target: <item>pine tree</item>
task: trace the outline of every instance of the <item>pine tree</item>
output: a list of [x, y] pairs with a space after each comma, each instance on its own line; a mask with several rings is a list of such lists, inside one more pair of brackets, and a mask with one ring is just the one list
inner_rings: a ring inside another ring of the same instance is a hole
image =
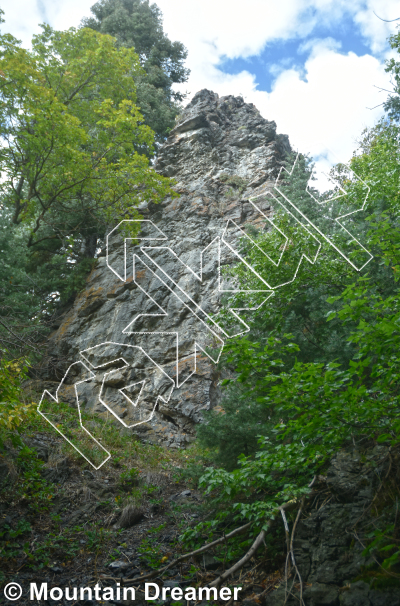
[[184, 67], [184, 61], [187, 56], [187, 51], [182, 43], [170, 41], [163, 31], [161, 10], [154, 4], [150, 5], [148, 0], [101, 0], [91, 7], [94, 17], [84, 18], [82, 22], [82, 26], [91, 28], [104, 34], [108, 34], [116, 38], [119, 45], [129, 48], [133, 46], [146, 73], [135, 78], [137, 93], [137, 103], [141, 110], [146, 122], [156, 134], [158, 141], [163, 141], [168, 131], [174, 126], [174, 120], [180, 109], [179, 103], [184, 98], [182, 94], [173, 90], [173, 84], [186, 82], [190, 71]]

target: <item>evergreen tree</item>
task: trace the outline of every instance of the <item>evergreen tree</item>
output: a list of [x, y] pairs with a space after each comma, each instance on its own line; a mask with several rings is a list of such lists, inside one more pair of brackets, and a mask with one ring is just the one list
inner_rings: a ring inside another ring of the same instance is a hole
[[229, 470], [234, 469], [241, 454], [252, 456], [258, 449], [258, 436], [265, 435], [271, 425], [271, 412], [253, 398], [249, 398], [246, 389], [236, 382], [228, 386], [224, 393], [222, 405], [224, 410], [218, 408], [203, 412], [206, 422], [197, 426], [197, 436], [201, 444], [212, 451], [215, 464]]
[[91, 7], [94, 17], [84, 18], [82, 22], [82, 26], [91, 28], [102, 33], [111, 35], [116, 38], [119, 45], [129, 48], [133, 47], [138, 54], [145, 73], [135, 78], [137, 93], [137, 103], [141, 110], [147, 124], [153, 129], [156, 134], [158, 141], [162, 141], [173, 126], [175, 117], [179, 111], [179, 102], [183, 100], [183, 95], [173, 91], [173, 84], [187, 81], [189, 70], [183, 66], [188, 53], [182, 43], [170, 41], [163, 31], [161, 10], [154, 4], [150, 5], [148, 0], [101, 0]]

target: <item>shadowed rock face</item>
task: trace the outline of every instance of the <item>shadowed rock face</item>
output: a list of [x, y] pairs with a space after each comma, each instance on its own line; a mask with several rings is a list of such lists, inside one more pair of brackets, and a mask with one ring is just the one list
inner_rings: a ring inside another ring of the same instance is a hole
[[[400, 606], [400, 587], [394, 574], [379, 578], [375, 573], [382, 573], [374, 552], [364, 553], [365, 546], [370, 544], [370, 530], [387, 524], [390, 514], [388, 508], [382, 507], [384, 489], [382, 479], [391, 477], [392, 485], [396, 485], [399, 472], [397, 461], [393, 466], [390, 451], [386, 445], [371, 445], [361, 452], [351, 446], [340, 450], [331, 460], [325, 476], [318, 476], [326, 486], [324, 490], [318, 489], [317, 495], [308, 500], [292, 536], [295, 562], [302, 581], [302, 594], [305, 606]], [[293, 589], [289, 594], [294, 574], [287, 584], [283, 583], [265, 598], [265, 606], [297, 606], [300, 602], [300, 585], [296, 576]], [[382, 498], [378, 518], [374, 503], [379, 503]]]
[[[158, 395], [166, 398], [172, 384], [168, 377], [176, 377], [176, 337], [170, 334], [134, 335], [126, 332], [176, 332], [179, 336], [179, 374], [181, 383], [193, 370], [194, 341], [205, 347], [214, 343], [211, 331], [190, 310], [196, 305], [205, 312], [216, 312], [220, 305], [217, 256], [213, 240], [222, 234], [229, 219], [241, 226], [263, 224], [266, 219], [248, 202], [248, 198], [271, 189], [290, 146], [287, 135], [277, 135], [275, 122], [263, 119], [255, 107], [234, 96], [221, 97], [209, 90], [201, 90], [183, 111], [166, 142], [159, 151], [155, 167], [160, 174], [174, 177], [179, 198], [167, 198], [159, 205], [143, 205], [140, 209], [144, 219], [152, 221], [169, 239], [163, 242], [145, 241], [138, 246], [127, 246], [127, 272], [125, 282], [107, 267], [106, 250], [102, 251], [97, 266], [87, 279], [87, 285], [50, 339], [49, 356], [64, 373], [72, 362], [82, 359], [79, 352], [106, 342], [122, 345], [102, 345], [91, 354], [93, 365], [109, 365], [94, 370], [94, 377], [79, 386], [80, 402], [100, 415], [109, 414], [98, 398], [101, 388], [104, 401], [110, 406], [116, 416], [128, 426], [141, 421], [132, 431], [154, 442], [163, 442], [173, 447], [182, 447], [193, 438], [195, 424], [202, 421], [202, 411], [216, 405], [219, 398], [218, 377], [214, 366], [203, 352], [197, 355], [196, 374], [171, 392], [168, 402], [159, 400], [154, 415], [150, 418]], [[116, 229], [109, 241], [108, 264], [123, 274], [123, 235]], [[73, 403], [75, 399], [73, 384], [81, 378], [82, 366], [77, 364], [68, 375], [63, 390], [63, 400]], [[140, 251], [142, 245], [171, 247], [177, 258], [164, 248], [151, 251], [152, 262]], [[199, 273], [201, 251], [211, 244], [204, 258], [202, 280], [197, 279], [184, 264]], [[222, 262], [231, 263], [235, 257], [226, 248]], [[267, 216], [270, 212], [269, 203], [265, 200], [258, 205]], [[163, 273], [156, 269], [155, 262], [174, 280], [168, 282]], [[121, 356], [129, 365], [124, 369], [121, 361], [109, 364]], [[137, 255], [134, 280], [132, 266], [133, 254]], [[161, 306], [167, 316], [159, 315]]]

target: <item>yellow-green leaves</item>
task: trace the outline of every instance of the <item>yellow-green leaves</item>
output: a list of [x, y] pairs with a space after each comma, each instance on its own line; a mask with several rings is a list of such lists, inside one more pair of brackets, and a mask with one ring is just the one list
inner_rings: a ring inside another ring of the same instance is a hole
[[41, 34], [34, 37], [32, 51], [22, 49], [10, 35], [0, 35], [0, 119], [3, 144], [0, 150], [0, 168], [4, 179], [1, 185], [7, 207], [13, 208], [13, 221], [17, 224], [24, 222], [31, 228], [28, 247], [55, 237], [63, 242], [72, 235], [84, 235], [82, 224], [99, 233], [106, 223], [116, 223], [127, 216], [138, 216], [135, 208], [140, 201], [149, 200], [156, 202], [167, 194], [174, 195], [169, 186], [169, 180], [158, 175], [150, 168], [148, 159], [154, 151], [154, 134], [144, 122], [136, 103], [135, 78], [143, 71], [133, 49], [117, 48], [113, 38], [85, 28], [58, 32], [45, 25]]
[[18, 360], [8, 361], [3, 358], [0, 361], [0, 430], [14, 431], [22, 424], [26, 417], [33, 409], [34, 405], [25, 403], [22, 399], [22, 394], [21, 383], [26, 377], [26, 365], [24, 360]]

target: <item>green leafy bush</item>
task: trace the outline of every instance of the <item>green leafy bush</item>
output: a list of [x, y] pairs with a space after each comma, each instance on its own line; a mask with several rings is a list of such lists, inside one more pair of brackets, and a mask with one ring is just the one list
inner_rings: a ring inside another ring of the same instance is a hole
[[25, 404], [22, 389], [22, 382], [27, 378], [28, 361], [22, 359], [9, 361], [4, 357], [0, 359], [0, 447], [5, 437], [10, 437], [16, 444], [17, 438], [17, 434], [20, 430], [22, 424], [33, 411], [34, 404]]
[[[252, 242], [243, 240], [243, 251], [251, 265], [263, 276], [279, 283], [289, 282], [250, 320], [250, 332], [245, 336], [229, 339], [220, 365], [229, 371], [221, 404], [222, 411], [208, 414], [208, 423], [198, 431], [201, 442], [209, 446], [219, 467], [208, 467], [200, 480], [200, 485], [211, 498], [214, 522], [230, 519], [231, 523], [254, 522], [254, 529], [265, 528], [283, 503], [300, 500], [310, 492], [309, 485], [314, 476], [323, 472], [330, 459], [343, 447], [362, 448], [368, 444], [381, 443], [397, 451], [400, 444], [400, 291], [398, 280], [400, 273], [400, 235], [398, 215], [398, 179], [389, 180], [391, 185], [380, 192], [374, 180], [382, 177], [398, 160], [398, 129], [386, 124], [377, 128], [368, 142], [364, 137], [362, 155], [353, 157], [352, 164], [360, 177], [372, 185], [368, 211], [354, 217], [352, 231], [374, 255], [374, 259], [358, 274], [327, 246], [323, 246], [318, 260], [313, 266], [303, 261], [294, 281], [290, 282], [291, 273], [307, 242], [307, 237], [298, 226], [282, 214], [277, 216], [277, 223], [289, 237], [290, 246], [285, 251], [284, 262], [271, 273], [263, 253], [273, 254], [280, 247], [279, 234], [268, 230], [251, 233]], [[289, 198], [306, 205], [305, 192], [307, 165], [306, 160], [287, 185]], [[225, 271], [243, 289], [256, 290], [255, 279], [242, 263]], [[345, 183], [352, 206], [360, 208], [365, 197], [365, 188], [356, 179]], [[228, 326], [231, 321], [228, 307], [243, 307], [240, 294], [235, 294], [220, 315]], [[382, 546], [389, 551], [386, 566], [395, 565], [398, 549], [393, 542]], [[255, 293], [249, 302], [256, 307], [264, 295]], [[347, 178], [339, 165], [334, 171], [339, 181]], [[187, 539], [202, 532], [200, 526], [188, 531]], [[388, 139], [397, 155], [386, 154]], [[251, 452], [245, 452], [244, 443], [251, 444]], [[336, 237], [334, 225], [329, 236]], [[346, 201], [341, 210], [349, 209]], [[235, 457], [241, 448], [237, 463]]]

